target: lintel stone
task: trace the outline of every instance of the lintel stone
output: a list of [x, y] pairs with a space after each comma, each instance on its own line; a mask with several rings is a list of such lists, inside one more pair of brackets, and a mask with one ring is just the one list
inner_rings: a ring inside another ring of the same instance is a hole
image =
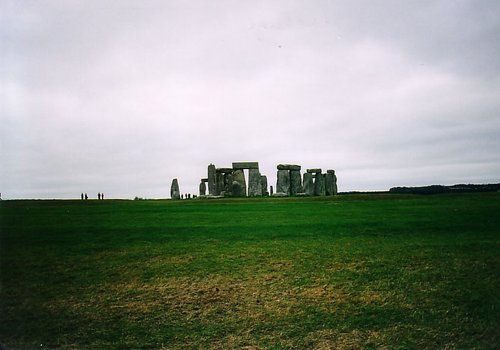
[[301, 166], [300, 165], [286, 164], [279, 164], [277, 167], [278, 170], [296, 170], [300, 171], [301, 170]]
[[259, 167], [258, 162], [233, 162], [232, 165], [232, 169], [234, 170], [253, 169], [259, 169]]
[[307, 169], [307, 173], [321, 173], [322, 171], [322, 169], [320, 168], [315, 168], [313, 169]]
[[231, 168], [217, 168], [216, 171], [218, 173], [230, 173], [234, 170]]

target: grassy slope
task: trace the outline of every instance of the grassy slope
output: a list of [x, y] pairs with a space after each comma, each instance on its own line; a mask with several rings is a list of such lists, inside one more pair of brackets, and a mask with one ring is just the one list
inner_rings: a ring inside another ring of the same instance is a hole
[[500, 193], [427, 196], [361, 195], [330, 198], [196, 201], [9, 201], [0, 203], [1, 236], [0, 247], [0, 343], [5, 347], [94, 348], [238, 348], [249, 346], [260, 348], [464, 348], [493, 349], [500, 343], [500, 215]]

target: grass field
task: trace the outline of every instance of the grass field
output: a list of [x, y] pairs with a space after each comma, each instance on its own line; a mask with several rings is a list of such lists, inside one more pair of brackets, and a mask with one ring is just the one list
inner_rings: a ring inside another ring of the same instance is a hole
[[0, 344], [7, 349], [40, 348], [116, 349], [132, 348], [181, 349], [239, 348], [262, 349], [499, 349], [500, 344], [500, 193], [422, 196], [402, 195], [355, 195], [318, 198], [164, 201], [0, 201]]

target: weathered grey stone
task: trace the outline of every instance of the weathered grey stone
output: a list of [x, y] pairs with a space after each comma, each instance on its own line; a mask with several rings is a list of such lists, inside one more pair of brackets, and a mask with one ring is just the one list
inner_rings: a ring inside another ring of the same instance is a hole
[[224, 176], [224, 193], [226, 196], [230, 196], [232, 191], [232, 186], [233, 178], [232, 173], [225, 173]]
[[325, 189], [326, 195], [336, 195], [337, 193], [337, 178], [334, 170], [327, 170], [327, 173], [325, 179]]
[[307, 169], [307, 173], [312, 173], [317, 174], [315, 173], [320, 173], [322, 172], [321, 168], [315, 168], [313, 169]]
[[327, 171], [327, 172], [325, 175], [325, 193], [328, 197], [329, 196], [334, 194], [333, 174]]
[[254, 197], [257, 196], [262, 196], [262, 192], [261, 175], [258, 169], [249, 169], [249, 176], [248, 183], [249, 181], [248, 192], [248, 196]]
[[303, 191], [302, 186], [302, 182], [301, 177], [300, 170], [290, 170], [290, 195], [294, 196], [295, 195]]
[[216, 180], [216, 170], [215, 165], [211, 164], [208, 167], [208, 187], [209, 195], [216, 195], [216, 187], [217, 189]]
[[206, 186], [205, 182], [201, 181], [203, 182], [200, 182], [199, 189], [199, 195], [201, 196], [205, 196], [206, 194]]
[[279, 164], [277, 167], [278, 170], [296, 170], [300, 171], [301, 170], [301, 166], [300, 165], [284, 164]]
[[314, 187], [314, 195], [317, 196], [325, 196], [325, 178], [324, 174], [318, 173], [317, 172], [315, 176]]
[[216, 168], [216, 172], [219, 173], [230, 173], [234, 170], [231, 168]]
[[274, 197], [288, 197], [289, 195], [289, 194], [281, 192], [277, 192], [272, 195]]
[[309, 196], [313, 196], [314, 194], [314, 187], [313, 176], [311, 173], [307, 172], [303, 174], [303, 185], [304, 193]]
[[276, 192], [279, 193], [285, 193], [289, 195], [290, 195], [290, 178], [289, 171], [287, 170], [278, 170], [277, 173], [277, 181]]
[[[246, 190], [246, 183], [244, 174], [243, 170], [234, 170], [232, 176], [233, 181], [232, 186], [232, 195], [236, 197], [241, 196], [245, 196], [247, 195]], [[235, 182], [239, 183], [241, 189], [239, 189], [237, 194], [234, 193], [234, 182]]]
[[241, 185], [238, 181], [233, 181], [232, 184], [231, 188], [232, 196], [236, 197], [240, 197], [243, 196], [243, 189]]
[[259, 169], [259, 167], [258, 162], [233, 162], [232, 164], [232, 168], [233, 170], [252, 169]]
[[262, 196], [269, 196], [269, 193], [267, 189], [268, 188], [267, 177], [268, 176], [262, 175], [261, 176], [261, 182], [262, 192]]
[[202, 177], [201, 182], [203, 182], [207, 183], [208, 182], [208, 178], [203, 178]]
[[216, 188], [215, 195], [220, 195], [221, 192], [224, 191], [224, 174], [219, 172], [216, 172]]
[[172, 180], [172, 182], [170, 192], [171, 198], [174, 199], [181, 199], [181, 198], [178, 181], [176, 177], [175, 179]]

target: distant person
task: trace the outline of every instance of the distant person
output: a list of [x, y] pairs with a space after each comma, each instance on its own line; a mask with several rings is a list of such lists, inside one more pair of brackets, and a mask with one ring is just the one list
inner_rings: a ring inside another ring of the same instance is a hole
[[85, 194], [81, 193], [81, 200], [84, 200], [84, 195]]
[[86, 201], [87, 199], [88, 201], [88, 196], [86, 192], [84, 197]]
[[101, 193], [98, 193], [98, 200], [101, 200]]
[[104, 193], [101, 193], [101, 200], [104, 200]]

